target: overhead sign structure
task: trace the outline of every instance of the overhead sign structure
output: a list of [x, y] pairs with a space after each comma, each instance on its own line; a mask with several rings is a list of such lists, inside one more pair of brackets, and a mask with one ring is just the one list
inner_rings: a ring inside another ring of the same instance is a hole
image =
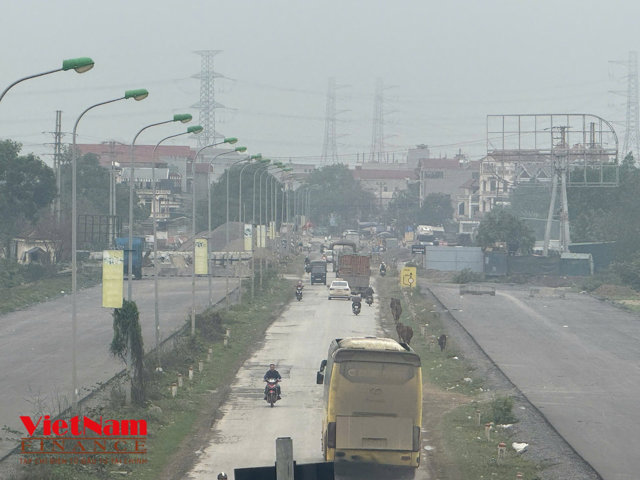
[[200, 275], [208, 275], [208, 246], [207, 239], [196, 239], [195, 242], [195, 274]]
[[400, 282], [401, 286], [404, 287], [415, 288], [417, 283], [417, 271], [416, 267], [403, 267], [401, 271]]
[[106, 308], [122, 308], [123, 300], [124, 272], [124, 250], [103, 250], [102, 273], [102, 306]]

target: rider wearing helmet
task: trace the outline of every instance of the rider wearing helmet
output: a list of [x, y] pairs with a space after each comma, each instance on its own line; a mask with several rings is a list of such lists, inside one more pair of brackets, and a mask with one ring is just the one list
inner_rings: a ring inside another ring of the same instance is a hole
[[227, 480], [228, 478], [226, 473], [224, 472], [220, 472], [217, 476], [217, 480]]
[[[275, 364], [272, 363], [263, 378], [266, 383], [270, 379], [282, 380], [282, 378], [278, 371], [275, 368]], [[277, 395], [278, 395], [278, 400], [282, 399], [281, 398], [281, 390], [279, 382], [276, 387]], [[265, 386], [264, 394], [264, 398], [266, 401], [267, 386]]]

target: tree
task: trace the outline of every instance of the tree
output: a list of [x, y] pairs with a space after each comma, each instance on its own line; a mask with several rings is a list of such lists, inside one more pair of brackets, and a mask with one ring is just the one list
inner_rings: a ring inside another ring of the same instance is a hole
[[338, 230], [357, 227], [357, 221], [370, 220], [377, 212], [375, 197], [372, 193], [364, 190], [358, 181], [356, 181], [347, 166], [342, 164], [335, 164], [311, 171], [306, 183], [312, 188], [316, 187], [311, 193], [311, 221], [317, 224], [330, 226]]
[[0, 244], [5, 252], [5, 257], [8, 257], [10, 241], [19, 233], [18, 227], [21, 221], [26, 221], [32, 224], [36, 222], [41, 210], [51, 204], [56, 194], [55, 176], [53, 170], [38, 158], [32, 154], [20, 157], [21, 144], [10, 140], [0, 141]]
[[383, 215], [384, 223], [391, 224], [395, 223], [396, 229], [400, 232], [405, 231], [406, 227], [415, 225], [420, 222], [417, 221], [419, 209], [419, 182], [409, 183], [407, 190], [394, 192], [393, 198], [389, 203], [387, 208]]
[[426, 196], [421, 207], [416, 216], [416, 223], [424, 225], [443, 225], [448, 221], [452, 219], [454, 213], [454, 209], [451, 202], [451, 198], [449, 194], [439, 193], [431, 193]]
[[477, 242], [483, 248], [491, 247], [500, 242], [506, 243], [508, 252], [514, 254], [519, 251], [521, 253], [529, 253], [535, 244], [535, 238], [530, 228], [526, 226], [524, 222], [505, 209], [497, 207], [485, 215], [478, 228]]
[[[109, 215], [109, 196], [110, 174], [109, 170], [101, 166], [97, 155], [90, 153], [77, 157], [77, 173], [76, 177], [77, 185], [77, 205], [78, 215]], [[66, 150], [63, 156], [62, 179], [62, 212], [71, 212], [72, 168], [70, 151]], [[128, 223], [129, 201], [129, 186], [125, 184], [116, 184], [116, 212], [122, 219], [123, 223]], [[138, 222], [150, 217], [150, 207], [141, 206], [139, 199], [134, 191], [134, 221]]]
[[112, 355], [120, 357], [124, 361], [128, 368], [131, 381], [131, 398], [134, 404], [139, 405], [143, 405], [145, 398], [144, 369], [144, 354], [143, 339], [139, 319], [139, 314], [136, 303], [131, 301], [123, 300], [122, 308], [116, 308], [113, 312], [113, 326], [114, 334], [110, 348]]

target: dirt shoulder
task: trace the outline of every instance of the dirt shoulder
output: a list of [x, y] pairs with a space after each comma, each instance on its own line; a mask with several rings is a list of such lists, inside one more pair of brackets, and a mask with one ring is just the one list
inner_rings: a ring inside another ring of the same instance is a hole
[[[513, 426], [514, 437], [523, 439], [529, 444], [529, 448], [523, 455], [544, 468], [539, 474], [540, 480], [601, 480], [601, 478], [586, 461], [579, 456], [544, 417], [506, 376], [448, 311], [440, 317], [448, 336], [464, 354], [466, 360], [474, 365], [476, 374], [484, 379], [484, 388], [494, 393], [511, 396], [515, 402], [513, 412], [519, 421]], [[433, 453], [428, 456], [433, 463], [432, 478], [442, 480], [462, 480], [456, 472], [455, 465], [448, 463], [443, 451], [442, 437], [444, 433], [436, 421], [435, 432], [440, 444], [436, 443]], [[438, 411], [446, 412], [456, 407], [452, 403], [457, 396], [441, 395], [434, 393], [431, 399], [425, 397], [424, 412], [430, 412], [429, 407], [436, 417]], [[442, 311], [447, 310], [430, 291], [422, 284], [422, 290], [429, 300], [440, 306]]]

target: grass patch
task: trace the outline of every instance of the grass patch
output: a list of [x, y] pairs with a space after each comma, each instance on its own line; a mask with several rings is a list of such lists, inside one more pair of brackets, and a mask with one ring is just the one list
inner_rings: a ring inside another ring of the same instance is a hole
[[[445, 445], [444, 454], [448, 463], [455, 464], [461, 478], [468, 479], [472, 478], [477, 479], [513, 480], [518, 472], [522, 473], [524, 478], [532, 480], [539, 479], [542, 468], [525, 459], [512, 448], [511, 444], [520, 440], [513, 437], [510, 427], [505, 428], [501, 425], [493, 425], [488, 440], [486, 436], [484, 424], [493, 418], [492, 405], [488, 402], [483, 403], [472, 403], [458, 408], [445, 415], [442, 425], [445, 432]], [[498, 460], [498, 444], [501, 442], [505, 443], [505, 453], [504, 458]], [[480, 423], [478, 423], [478, 413], [480, 413]]]
[[[22, 309], [37, 303], [48, 301], [66, 294], [71, 294], [71, 272], [22, 284], [3, 288], [0, 298], [0, 314], [6, 313]], [[78, 288], [84, 288], [92, 286], [101, 282], [101, 272], [89, 274], [81, 273], [77, 276]]]
[[[442, 444], [437, 447], [435, 461], [439, 473], [445, 472], [443, 478], [456, 479], [481, 479], [510, 480], [515, 478], [517, 472], [523, 473], [525, 478], [532, 480], [538, 479], [543, 466], [539, 466], [517, 454], [510, 444], [519, 440], [512, 437], [512, 428], [503, 428], [496, 425], [516, 422], [512, 412], [513, 402], [511, 398], [498, 396], [488, 401], [483, 378], [476, 374], [475, 367], [464, 355], [453, 339], [448, 338], [445, 350], [441, 351], [436, 339], [445, 332], [441, 316], [440, 306], [417, 288], [403, 296], [396, 277], [391, 276], [377, 279], [378, 291], [381, 303], [381, 313], [384, 318], [389, 319], [386, 323], [393, 325], [389, 304], [392, 297], [401, 299], [403, 311], [399, 321], [412, 327], [414, 334], [410, 345], [421, 357], [423, 380], [428, 389], [436, 389], [442, 391], [441, 402], [451, 402], [453, 393], [458, 400], [456, 404], [440, 405], [438, 410], [446, 412], [439, 420], [427, 417], [431, 411], [423, 411], [430, 439], [441, 439]], [[497, 460], [499, 442], [506, 443], [505, 459]], [[490, 440], [486, 440], [484, 424], [493, 422]], [[434, 398], [424, 398], [434, 410]], [[390, 336], [397, 338], [394, 331]], [[452, 409], [457, 404], [463, 405]]]
[[[402, 308], [401, 323], [411, 326], [414, 332], [411, 346], [421, 357], [423, 376], [424, 381], [436, 385], [444, 390], [470, 395], [482, 390], [482, 379], [475, 378], [473, 365], [466, 361], [456, 343], [448, 339], [445, 351], [441, 351], [437, 341], [438, 337], [445, 332], [441, 318], [440, 309], [417, 289], [413, 289], [412, 293], [405, 298], [402, 293], [397, 278], [393, 277], [385, 277], [377, 279], [382, 314], [385, 318], [392, 319], [389, 304], [391, 298], [401, 298]], [[397, 338], [394, 331], [390, 336]], [[423, 336], [423, 331], [427, 333]]]

